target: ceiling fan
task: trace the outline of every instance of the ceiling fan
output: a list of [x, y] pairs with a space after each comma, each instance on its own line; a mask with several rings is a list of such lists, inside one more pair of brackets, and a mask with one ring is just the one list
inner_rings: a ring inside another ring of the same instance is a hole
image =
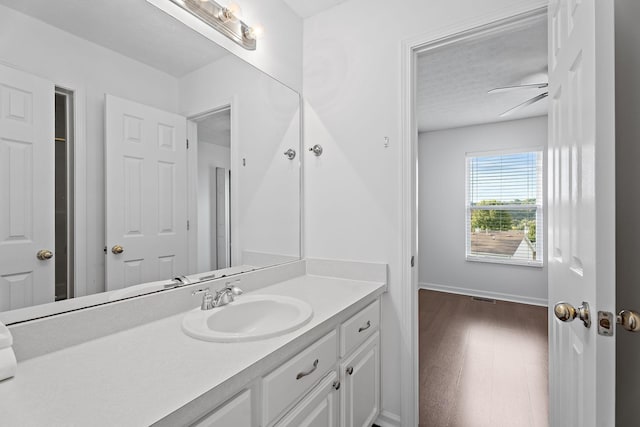
[[[526, 84], [511, 86], [500, 87], [487, 91], [491, 94], [495, 93], [508, 92], [517, 90], [530, 89], [544, 89], [548, 87], [548, 83], [536, 83], [534, 84]], [[543, 99], [548, 96], [548, 90], [504, 112], [499, 115], [500, 117], [504, 117], [514, 113]]]

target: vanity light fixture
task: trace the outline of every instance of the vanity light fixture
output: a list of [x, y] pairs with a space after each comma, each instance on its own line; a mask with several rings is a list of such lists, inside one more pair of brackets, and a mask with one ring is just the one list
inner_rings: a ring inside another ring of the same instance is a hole
[[170, 1], [218, 31], [236, 43], [248, 50], [256, 50], [256, 40], [260, 33], [260, 29], [251, 27], [245, 23], [240, 18], [240, 10], [238, 6], [233, 4], [228, 7], [223, 6], [212, 0], [170, 0]]

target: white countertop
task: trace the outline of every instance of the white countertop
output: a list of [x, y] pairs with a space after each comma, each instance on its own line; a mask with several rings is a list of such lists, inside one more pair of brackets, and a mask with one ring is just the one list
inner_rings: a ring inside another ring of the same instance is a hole
[[306, 346], [318, 337], [314, 335], [328, 320], [339, 316], [363, 301], [371, 301], [385, 291], [385, 283], [380, 283], [305, 275], [260, 289], [251, 293], [285, 295], [299, 298], [312, 305], [314, 313], [312, 320], [300, 329], [282, 336], [264, 340], [240, 343], [217, 343], [201, 341], [189, 337], [181, 331], [183, 313], [21, 362], [15, 377], [0, 383], [0, 424], [10, 426], [50, 426], [54, 425], [101, 426], [136, 426], [149, 425], [158, 421], [197, 398], [218, 388], [221, 395], [233, 390], [224, 390], [224, 383], [244, 376], [247, 381], [256, 374], [257, 365], [276, 353], [288, 357], [284, 353], [289, 346], [295, 352], [302, 340], [309, 339]]

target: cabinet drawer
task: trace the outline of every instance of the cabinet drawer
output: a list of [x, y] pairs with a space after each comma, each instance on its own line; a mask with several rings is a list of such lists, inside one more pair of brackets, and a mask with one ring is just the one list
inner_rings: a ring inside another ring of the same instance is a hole
[[286, 408], [297, 399], [301, 397], [331, 369], [335, 366], [337, 359], [337, 337], [335, 330], [319, 340], [268, 375], [263, 378], [262, 386], [263, 396], [263, 426], [267, 425]]
[[359, 345], [362, 343], [378, 329], [380, 320], [380, 301], [376, 300], [346, 321], [341, 326], [341, 339], [340, 356], [343, 357], [348, 354]]

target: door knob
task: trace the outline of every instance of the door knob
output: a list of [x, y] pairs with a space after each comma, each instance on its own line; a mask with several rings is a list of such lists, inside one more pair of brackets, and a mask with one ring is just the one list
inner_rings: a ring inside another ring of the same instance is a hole
[[36, 255], [37, 259], [42, 260], [48, 260], [52, 258], [53, 258], [53, 253], [52, 251], [43, 249], [43, 250], [38, 251]]
[[636, 312], [629, 310], [623, 310], [618, 313], [617, 318], [617, 323], [627, 330], [627, 331], [636, 332], [640, 331], [640, 315]]
[[116, 245], [112, 247], [112, 253], [118, 255], [118, 254], [122, 254], [124, 252], [124, 248], [123, 247], [119, 245]]
[[591, 322], [589, 306], [587, 302], [583, 302], [581, 306], [576, 309], [571, 304], [564, 302], [559, 302], [554, 307], [554, 312], [556, 317], [560, 320], [564, 322], [569, 322], [573, 320], [578, 316], [583, 322], [584, 326], [588, 328], [591, 326]]

